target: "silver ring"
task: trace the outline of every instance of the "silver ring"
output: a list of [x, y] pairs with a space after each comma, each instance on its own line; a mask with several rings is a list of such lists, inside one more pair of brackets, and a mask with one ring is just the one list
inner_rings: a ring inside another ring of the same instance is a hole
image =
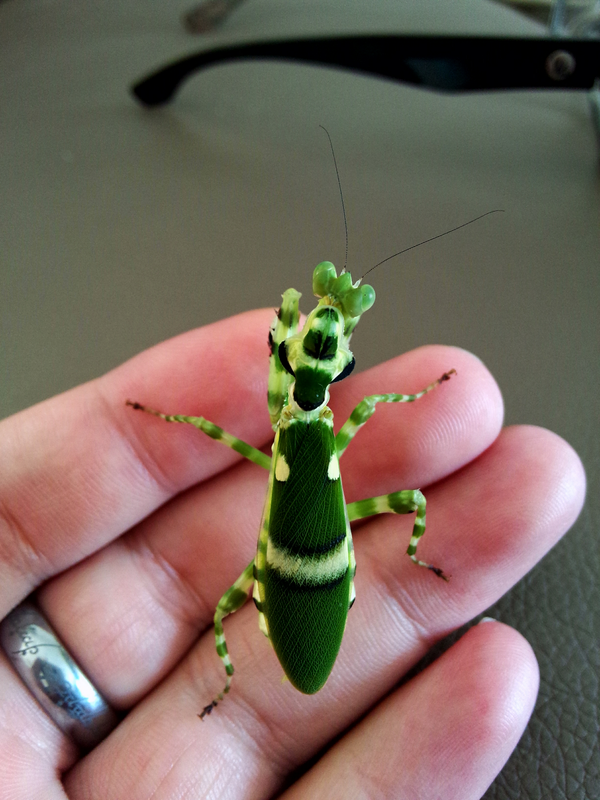
[[0, 622], [0, 644], [20, 677], [43, 708], [63, 732], [69, 736], [83, 751], [89, 751], [101, 741], [115, 728], [119, 721], [117, 715], [68, 653], [50, 625], [34, 604], [26, 600], [11, 611], [5, 619]]

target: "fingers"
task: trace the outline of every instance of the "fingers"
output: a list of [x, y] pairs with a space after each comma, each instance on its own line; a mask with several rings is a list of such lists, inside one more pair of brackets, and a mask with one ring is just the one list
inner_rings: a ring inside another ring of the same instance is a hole
[[496, 623], [487, 623], [474, 627], [446, 653], [415, 679], [395, 692], [337, 744], [291, 789], [283, 794], [282, 800], [391, 797], [397, 800], [442, 797], [446, 800], [479, 800], [505, 763], [521, 736], [534, 706], [539, 680], [537, 665], [532, 649], [517, 632]]
[[[248, 605], [226, 622], [226, 633], [236, 672], [230, 694], [203, 724], [191, 717], [222, 687], [223, 676], [210, 631], [165, 681], [130, 713], [116, 731], [72, 771], [68, 787], [74, 795], [115, 800], [145, 792], [167, 797], [180, 780], [199, 796], [250, 798], [268, 796], [281, 789], [284, 778], [376, 704], [441, 634], [473, 617], [508, 588], [561, 536], [577, 515], [583, 499], [583, 475], [579, 461], [568, 446], [556, 436], [537, 429], [515, 428], [506, 432], [474, 462], [427, 492], [434, 512], [426, 534], [433, 557], [454, 575], [449, 585], [409, 563], [398, 531], [404, 520], [389, 516], [373, 519], [355, 534], [357, 601], [350, 614], [344, 642], [331, 677], [322, 691], [311, 697], [300, 695], [288, 683], [281, 685], [281, 670], [273, 653], [257, 629], [255, 609]], [[130, 764], [151, 764], [136, 780]], [[486, 767], [488, 776], [498, 767], [493, 758]], [[115, 765], [110, 780], [105, 779], [109, 763]], [[93, 790], [101, 784], [102, 794]]]
[[[153, 790], [193, 779], [201, 797], [219, 787], [240, 797], [275, 792], [286, 774], [373, 705], [440, 634], [471, 617], [499, 595], [560, 536], [576, 515], [582, 496], [582, 472], [569, 448], [546, 433], [510, 433], [490, 448], [501, 421], [501, 399], [483, 365], [461, 351], [427, 347], [394, 363], [341, 384], [336, 396], [337, 425], [363, 395], [384, 390], [412, 392], [454, 366], [459, 376], [411, 406], [381, 408], [344, 457], [342, 470], [349, 500], [440, 480], [430, 491], [426, 556], [454, 575], [450, 588], [409, 564], [398, 534], [406, 520], [378, 518], [363, 525], [356, 535], [359, 601], [350, 618], [346, 640], [330, 681], [319, 696], [308, 698], [279, 683], [280, 668], [257, 628], [254, 609], [248, 607], [228, 621], [227, 634], [236, 669], [232, 693], [205, 726], [194, 716], [223, 684], [211, 631], [180, 665], [73, 774], [71, 786], [90, 797], [133, 797], [152, 783]], [[214, 408], [204, 414], [254, 444], [260, 444], [262, 396], [252, 375], [265, 374], [237, 344], [241, 335], [253, 355], [264, 329], [246, 321], [237, 328], [213, 326], [210, 339], [201, 338], [204, 371], [190, 379], [196, 332], [141, 356], [108, 376], [45, 406], [42, 417], [21, 415], [5, 432], [4, 454], [15, 456], [15, 474], [1, 479], [16, 499], [5, 514], [12, 524], [0, 539], [5, 554], [3, 585], [17, 599], [50, 572], [80, 561], [194, 481], [222, 472], [237, 456], [194, 432], [137, 415], [111, 418], [121, 396], [177, 412], [199, 413], [187, 404], [199, 386]], [[198, 628], [208, 625], [219, 596], [247, 563], [254, 549], [264, 476], [255, 467], [237, 467], [172, 501], [121, 540], [48, 585], [41, 596], [49, 617], [99, 688], [128, 705], [162, 678], [191, 644]], [[228, 392], [224, 406], [217, 401], [224, 385], [243, 388]], [[211, 381], [218, 371], [223, 380], [211, 396]], [[131, 385], [145, 386], [152, 396], [136, 394]], [[452, 478], [446, 477], [484, 452], [482, 456]], [[131, 771], [131, 764], [151, 764], [151, 769]], [[251, 543], [250, 553], [242, 552], [240, 538]], [[391, 378], [392, 386], [381, 385], [380, 377]], [[66, 424], [66, 443], [58, 436]]]
[[269, 439], [270, 427], [264, 411], [267, 365], [265, 338], [272, 312], [258, 310], [189, 333], [151, 349], [103, 377], [43, 403], [0, 423], [0, 586], [0, 617], [44, 580], [86, 557], [126, 530], [180, 490], [211, 475], [240, 459], [236, 454], [217, 443], [175, 424], [164, 437], [160, 420], [141, 420], [141, 414], [125, 406], [126, 398], [163, 405], [178, 412], [196, 412], [215, 417], [240, 436], [260, 446]]
[[[117, 707], [130, 707], [168, 673], [212, 620], [216, 604], [226, 588], [232, 584], [254, 555], [267, 479], [266, 472], [251, 465], [243, 465], [179, 497], [139, 524], [132, 532], [42, 588], [38, 597], [47, 615], [103, 694]], [[380, 388], [431, 382], [432, 375], [441, 374], [450, 361], [460, 370], [460, 377], [418, 403], [391, 409], [394, 414], [377, 413], [360, 434], [344, 456], [342, 467], [344, 485], [361, 497], [425, 483], [429, 479], [441, 477], [468, 462], [493, 442], [501, 422], [502, 404], [496, 384], [479, 360], [459, 349], [437, 347], [421, 349], [360, 375], [335, 397], [338, 404], [343, 403], [349, 413], [356, 401]], [[154, 428], [158, 422], [165, 437], [171, 436], [174, 426], [142, 416], [138, 424]], [[406, 549], [410, 534], [400, 542], [400, 552]], [[364, 447], [373, 439], [373, 448]]]

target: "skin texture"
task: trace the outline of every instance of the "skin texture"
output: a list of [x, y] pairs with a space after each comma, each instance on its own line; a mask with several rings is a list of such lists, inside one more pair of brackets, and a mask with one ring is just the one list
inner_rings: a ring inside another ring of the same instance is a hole
[[[450, 368], [458, 370], [453, 379], [413, 405], [380, 407], [343, 456], [341, 466], [347, 501], [420, 486], [428, 500], [427, 529], [418, 552], [453, 577], [448, 584], [412, 564], [405, 554], [413, 518], [382, 515], [354, 525], [357, 597], [333, 673], [323, 690], [308, 698], [281, 681], [282, 670], [257, 624], [257, 613], [251, 603], [224, 622], [235, 673], [230, 694], [204, 723], [195, 716], [223, 685], [222, 665], [214, 650], [212, 618], [217, 601], [253, 557], [268, 473], [188, 426], [170, 425], [124, 406], [127, 397], [171, 413], [201, 414], [258, 448], [270, 444], [271, 432], [266, 407], [267, 355], [264, 342], [273, 311], [252, 312], [185, 334], [147, 351], [106, 375], [0, 423], [0, 617], [36, 588], [39, 604], [70, 650], [108, 700], [126, 716], [110, 736], [84, 759], [44, 714], [2, 656], [0, 666], [0, 787], [9, 800], [129, 800], [183, 798], [365, 798], [480, 798], [514, 748], [533, 709], [539, 680], [532, 649], [517, 632], [495, 621], [476, 626], [434, 664], [399, 689], [395, 685], [436, 640], [484, 610], [521, 578], [573, 524], [583, 503], [586, 478], [573, 450], [556, 435], [534, 427], [502, 428], [502, 398], [494, 381], [480, 360], [461, 350], [439, 346], [422, 348], [341, 382], [331, 390], [337, 430], [364, 395], [384, 391], [416, 392]], [[302, 765], [330, 746], [334, 744], [300, 779]]]

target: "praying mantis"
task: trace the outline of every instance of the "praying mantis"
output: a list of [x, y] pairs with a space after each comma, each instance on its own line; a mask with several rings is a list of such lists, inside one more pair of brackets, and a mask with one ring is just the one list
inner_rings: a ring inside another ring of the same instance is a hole
[[452, 368], [417, 394], [378, 394], [364, 397], [335, 436], [328, 386], [349, 376], [356, 364], [348, 343], [362, 314], [373, 306], [376, 294], [371, 286], [352, 281], [350, 273], [344, 270], [338, 275], [333, 263], [324, 260], [313, 272], [313, 293], [320, 299], [300, 330], [299, 292], [288, 288], [269, 332], [270, 362], [268, 388], [268, 408], [275, 435], [271, 458], [202, 417], [165, 414], [129, 400], [127, 404], [171, 422], [190, 424], [260, 466], [269, 469], [269, 480], [255, 557], [218, 602], [214, 617], [216, 648], [227, 674], [224, 689], [200, 712], [201, 719], [211, 712], [229, 691], [234, 668], [229, 655], [223, 627], [224, 618], [242, 607], [251, 593], [258, 611], [260, 629], [269, 639], [289, 681], [302, 693], [313, 694], [321, 689], [329, 677], [340, 648], [348, 612], [355, 599], [354, 578], [356, 568], [350, 522], [380, 513], [417, 514], [407, 552], [413, 562], [448, 580], [441, 569], [416, 558], [417, 544], [425, 531], [426, 501], [420, 490], [402, 490], [346, 505], [338, 462], [353, 438], [374, 412], [378, 403], [406, 403], [416, 401], [450, 378], [455, 372]]
[[[419, 489], [404, 490], [347, 504], [344, 497], [339, 460], [359, 430], [375, 412], [378, 403], [409, 403], [420, 399], [456, 374], [453, 368], [415, 394], [388, 393], [365, 396], [335, 435], [328, 387], [350, 375], [356, 363], [349, 342], [360, 318], [375, 303], [375, 290], [360, 278], [354, 282], [345, 265], [339, 276], [332, 262], [323, 261], [313, 270], [312, 289], [319, 301], [300, 329], [299, 292], [292, 288], [282, 294], [282, 302], [269, 331], [268, 409], [275, 436], [270, 457], [203, 417], [167, 414], [129, 400], [126, 404], [170, 422], [189, 424], [270, 472], [255, 558], [219, 600], [214, 616], [216, 649], [226, 672], [225, 688], [198, 714], [203, 720], [229, 692], [234, 669], [227, 647], [222, 620], [243, 606], [251, 594], [258, 611], [259, 626], [272, 645], [287, 678], [298, 691], [313, 695], [325, 685], [337, 658], [350, 609], [355, 599], [354, 578], [356, 567], [350, 522], [383, 513], [416, 514], [407, 553], [413, 562], [447, 581], [443, 570], [417, 558], [417, 545], [426, 530], [426, 499]], [[475, 222], [496, 209], [391, 255], [369, 270], [405, 252]], [[339, 174], [329, 133], [324, 129], [330, 141], [344, 213], [347, 254], [348, 234]]]

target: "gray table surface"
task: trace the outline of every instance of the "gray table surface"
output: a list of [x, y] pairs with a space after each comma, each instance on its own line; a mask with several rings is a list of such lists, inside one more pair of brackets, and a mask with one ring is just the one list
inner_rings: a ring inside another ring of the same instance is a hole
[[[292, 285], [310, 297], [310, 271], [320, 260], [344, 261], [344, 233], [330, 151], [319, 124], [327, 126], [335, 143], [348, 211], [351, 269], [358, 272], [401, 248], [497, 207], [506, 211], [396, 260], [372, 276], [378, 293], [377, 312], [365, 316], [353, 345], [361, 369], [422, 344], [442, 341], [475, 351], [496, 375], [506, 401], [506, 423], [530, 423], [554, 429], [579, 451], [589, 475], [589, 501], [575, 528], [535, 570], [489, 612], [526, 633], [541, 663], [542, 682], [538, 708], [517, 751], [485, 797], [581, 800], [600, 796], [597, 693], [600, 641], [597, 524], [599, 483], [600, 250], [598, 152], [584, 94], [563, 92], [444, 96], [342, 71], [271, 62], [223, 65], [187, 83], [173, 106], [151, 112], [141, 110], [127, 95], [128, 84], [154, 67], [202, 46], [273, 37], [363, 32], [542, 34], [540, 26], [484, 0], [357, 3], [350, 0], [249, 0], [209, 40], [190, 37], [179, 24], [185, 2], [6, 0], [0, 4], [0, 179], [3, 211], [0, 217], [0, 418], [95, 376], [164, 338], [255, 306], [277, 306], [282, 290]], [[578, 723], [569, 743], [569, 715]]]

